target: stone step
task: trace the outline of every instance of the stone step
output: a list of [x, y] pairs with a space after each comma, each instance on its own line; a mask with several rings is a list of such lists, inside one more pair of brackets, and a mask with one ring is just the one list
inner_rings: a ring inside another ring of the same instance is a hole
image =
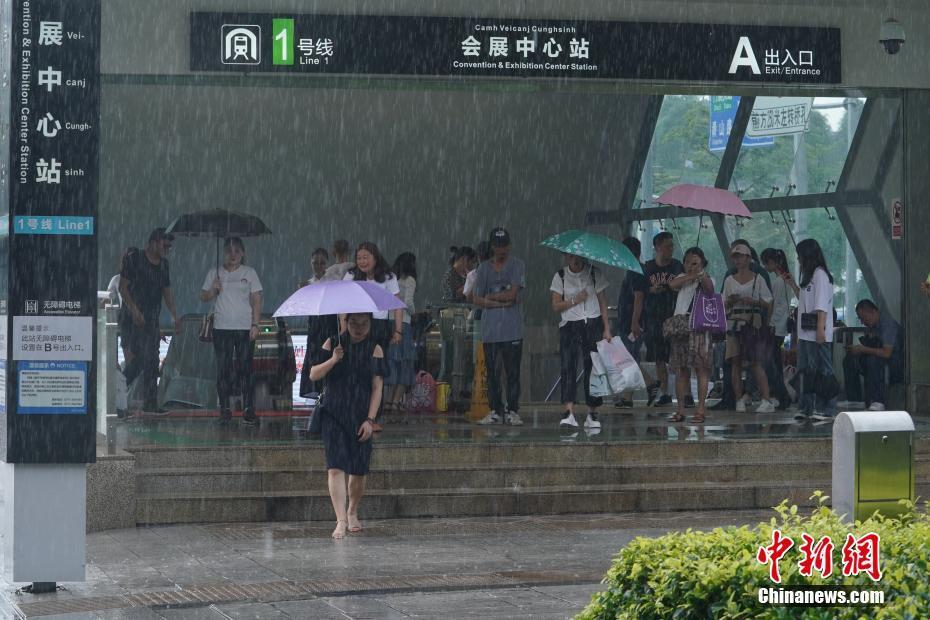
[[[402, 492], [375, 490], [366, 493], [361, 510], [362, 518], [375, 519], [430, 517], [526, 515], [652, 511], [763, 509], [779, 504], [784, 498], [803, 507], [815, 505], [810, 497], [815, 490], [829, 491], [829, 479], [815, 481], [780, 483], [678, 483], [626, 484], [549, 487], [472, 489], [465, 491], [406, 490]], [[329, 495], [324, 491], [298, 492], [219, 492], [188, 494], [179, 493], [159, 496], [141, 495], [136, 498], [137, 524], [203, 523], [277, 521], [334, 520]], [[930, 483], [919, 483], [916, 494], [926, 497], [930, 491]]]
[[[421, 465], [540, 464], [558, 465], [576, 463], [667, 463], [688, 464], [696, 462], [731, 461], [781, 462], [787, 460], [830, 460], [831, 442], [826, 439], [796, 439], [781, 441], [767, 439], [763, 440], [548, 443], [519, 443], [497, 442], [458, 444], [427, 443], [406, 445], [376, 442], [372, 462], [373, 467], [389, 469]], [[239, 467], [257, 468], [268, 467], [300, 469], [318, 466], [322, 461], [322, 443], [318, 440], [309, 440], [297, 444], [248, 446], [165, 448], [137, 448], [132, 450], [138, 469], [189, 468], [207, 469]]]

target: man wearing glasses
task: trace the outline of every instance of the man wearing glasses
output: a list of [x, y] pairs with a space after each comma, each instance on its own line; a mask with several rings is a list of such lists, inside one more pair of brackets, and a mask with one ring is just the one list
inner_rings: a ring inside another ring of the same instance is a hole
[[123, 302], [120, 312], [120, 334], [127, 341], [125, 377], [129, 386], [141, 373], [143, 382], [143, 412], [159, 412], [157, 401], [157, 383], [159, 372], [159, 341], [161, 337], [159, 317], [163, 299], [173, 319], [176, 334], [182, 330], [170, 285], [169, 267], [167, 258], [174, 237], [166, 232], [166, 228], [156, 228], [151, 232], [144, 250], [129, 253], [124, 260], [120, 281], [120, 292]]

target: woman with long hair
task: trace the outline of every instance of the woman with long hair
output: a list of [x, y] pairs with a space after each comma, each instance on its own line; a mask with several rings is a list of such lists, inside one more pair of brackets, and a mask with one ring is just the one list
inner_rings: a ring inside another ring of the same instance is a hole
[[401, 407], [405, 392], [414, 384], [414, 368], [416, 360], [416, 351], [413, 340], [411, 324], [411, 315], [415, 313], [414, 298], [417, 284], [416, 257], [412, 252], [404, 252], [395, 259], [393, 270], [399, 286], [401, 300], [407, 305], [402, 311], [402, 331], [400, 344], [390, 347], [388, 357], [390, 372], [385, 381], [386, 386], [385, 409], [390, 410]]
[[215, 299], [214, 308], [213, 340], [217, 366], [217, 392], [220, 410], [219, 424], [228, 424], [232, 417], [229, 399], [232, 394], [243, 394], [243, 425], [258, 426], [259, 421], [254, 408], [255, 378], [252, 363], [254, 342], [257, 337], [262, 305], [262, 285], [255, 270], [244, 264], [245, 250], [242, 240], [237, 237], [229, 237], [224, 244], [224, 262], [220, 267], [209, 270], [202, 286], [201, 299], [205, 302]]
[[457, 247], [453, 245], [450, 250], [449, 268], [443, 276], [441, 286], [442, 290], [441, 299], [442, 303], [466, 303], [466, 297], [464, 292], [466, 277], [469, 271], [474, 268], [477, 262], [477, 254], [470, 246]]
[[784, 382], [784, 342], [789, 333], [788, 325], [791, 299], [796, 297], [796, 285], [790, 272], [786, 254], [781, 249], [767, 248], [761, 253], [761, 261], [766, 270], [772, 275], [770, 279], [773, 302], [771, 317], [769, 325], [774, 336], [772, 350], [773, 354], [768, 369], [768, 376], [771, 392], [779, 401], [779, 409], [787, 409], [791, 399]]
[[[677, 412], [669, 417], [669, 421], [678, 423], [685, 420], [684, 412], [686, 397], [691, 395], [690, 378], [693, 368], [698, 378], [698, 400], [696, 412], [691, 418], [692, 422], [699, 424], [705, 422], [709, 377], [713, 367], [713, 346], [711, 333], [697, 333], [692, 331], [688, 336], [671, 340], [670, 366], [674, 369], [676, 377]], [[684, 253], [683, 262], [685, 272], [675, 277], [669, 284], [669, 288], [677, 292], [676, 306], [673, 315], [690, 315], [693, 310], [694, 301], [700, 290], [709, 295], [713, 294], [715, 285], [712, 279], [706, 272], [708, 262], [702, 250], [698, 247], [691, 247]]]
[[[376, 244], [369, 242], [363, 242], [357, 247], [355, 266], [349, 269], [343, 280], [368, 281], [378, 285], [388, 292], [400, 298], [400, 291], [397, 278]], [[402, 335], [402, 310], [374, 312], [372, 316], [372, 338], [380, 345], [386, 355], [390, 346], [400, 343]], [[341, 328], [345, 327], [341, 320]]]
[[[797, 370], [804, 377], [834, 377], [832, 361], [833, 319], [833, 289], [834, 279], [827, 266], [820, 244], [815, 239], [805, 239], [798, 244], [797, 253], [800, 266], [800, 290], [798, 312], [798, 357]], [[836, 411], [836, 397], [826, 400], [814, 393], [809, 386], [805, 386], [800, 397], [800, 416], [832, 421]]]
[[761, 395], [761, 401], [755, 413], [772, 413], [776, 407], [769, 399], [769, 384], [762, 365], [769, 360], [771, 348], [771, 338], [767, 323], [772, 301], [772, 293], [763, 278], [752, 269], [752, 250], [746, 244], [737, 244], [731, 248], [731, 257], [737, 271], [725, 279], [723, 290], [723, 295], [728, 317], [728, 329], [726, 341], [726, 358], [731, 363], [731, 379], [735, 400], [736, 412], [746, 412], [743, 389], [742, 372], [744, 362], [750, 367]]
[[347, 332], [337, 339], [329, 338], [317, 352], [315, 362], [310, 371], [310, 379], [316, 383], [326, 377], [326, 391], [314, 415], [320, 415], [328, 478], [328, 487], [337, 521], [332, 537], [340, 540], [347, 532], [356, 533], [362, 530], [358, 512], [370, 466], [374, 420], [381, 402], [386, 365], [383, 351], [371, 336], [371, 319], [368, 313], [352, 313], [345, 318]]

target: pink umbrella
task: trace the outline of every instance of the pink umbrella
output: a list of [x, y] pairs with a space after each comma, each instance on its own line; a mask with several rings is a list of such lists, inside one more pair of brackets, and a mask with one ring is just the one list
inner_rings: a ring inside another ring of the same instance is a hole
[[671, 188], [658, 197], [656, 203], [663, 205], [668, 205], [697, 210], [710, 213], [751, 218], [752, 214], [740, 198], [728, 190], [691, 184], [680, 184]]
[[700, 239], [700, 233], [703, 226], [703, 215], [706, 213], [710, 214], [731, 215], [739, 217], [751, 218], [752, 214], [740, 198], [728, 190], [692, 184], [679, 184], [669, 189], [659, 196], [655, 202], [661, 205], [668, 205], [697, 210], [701, 212], [701, 216], [698, 230], [698, 244]]

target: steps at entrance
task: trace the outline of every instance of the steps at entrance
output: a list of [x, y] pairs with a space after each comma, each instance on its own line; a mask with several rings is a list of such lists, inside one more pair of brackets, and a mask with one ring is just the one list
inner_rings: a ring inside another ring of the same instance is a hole
[[[769, 508], [786, 498], [801, 506], [813, 505], [809, 498], [815, 490], [830, 491], [831, 468], [829, 439], [800, 439], [796, 440], [737, 440], [722, 442], [659, 442], [580, 444], [530, 444], [376, 445], [363, 508], [364, 518], [440, 517]], [[137, 523], [144, 524], [332, 519], [322, 448], [318, 441], [292, 445], [189, 448], [142, 448], [135, 450]], [[918, 496], [930, 496], [930, 440], [918, 440], [916, 471]]]

